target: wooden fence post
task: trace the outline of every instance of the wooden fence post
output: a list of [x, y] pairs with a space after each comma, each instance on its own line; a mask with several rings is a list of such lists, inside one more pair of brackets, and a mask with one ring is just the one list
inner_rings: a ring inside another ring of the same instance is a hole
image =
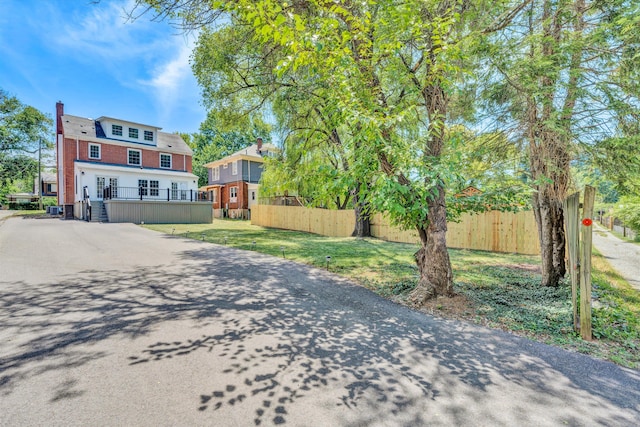
[[569, 260], [569, 270], [571, 285], [571, 291], [573, 314], [573, 318], [574, 330], [577, 332], [579, 328], [578, 307], [577, 298], [579, 279], [579, 225], [580, 221], [579, 216], [580, 194], [579, 191], [566, 198], [563, 204], [566, 233], [566, 237]]
[[586, 185], [584, 195], [581, 231], [581, 236], [582, 240], [580, 261], [580, 329], [582, 338], [586, 340], [592, 340], [591, 292], [592, 288], [591, 277], [592, 238], [593, 213], [595, 194], [595, 188]]

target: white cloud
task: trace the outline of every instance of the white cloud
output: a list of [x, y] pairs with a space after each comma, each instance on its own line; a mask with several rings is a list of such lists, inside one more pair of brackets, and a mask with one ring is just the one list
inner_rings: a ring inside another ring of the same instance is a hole
[[159, 119], [164, 122], [177, 108], [194, 108], [197, 104], [196, 96], [199, 93], [192, 72], [189, 59], [195, 44], [195, 36], [191, 35], [187, 37], [176, 37], [172, 52], [172, 56], [154, 68], [149, 79], [139, 80], [140, 84], [151, 89], [158, 104], [160, 115]]

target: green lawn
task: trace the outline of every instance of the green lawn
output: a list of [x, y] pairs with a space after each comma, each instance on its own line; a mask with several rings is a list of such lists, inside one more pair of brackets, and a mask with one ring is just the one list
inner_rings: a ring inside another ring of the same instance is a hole
[[[425, 305], [423, 311], [445, 317], [452, 317], [514, 332], [537, 340], [583, 352], [629, 367], [640, 368], [640, 295], [612, 270], [604, 258], [596, 254], [593, 259], [594, 307], [594, 342], [585, 342], [573, 331], [569, 287], [551, 288], [540, 288], [539, 257], [452, 249], [450, 255], [454, 271], [455, 289], [459, 295], [454, 298], [440, 298]], [[304, 233], [253, 226], [248, 221], [216, 220], [211, 224], [187, 225], [144, 225], [150, 229], [246, 250], [253, 250], [329, 269], [333, 272], [348, 277], [381, 295], [403, 303], [417, 282], [418, 272], [413, 257], [418, 245], [387, 242], [375, 239], [333, 238]], [[327, 256], [331, 257], [327, 266]]]

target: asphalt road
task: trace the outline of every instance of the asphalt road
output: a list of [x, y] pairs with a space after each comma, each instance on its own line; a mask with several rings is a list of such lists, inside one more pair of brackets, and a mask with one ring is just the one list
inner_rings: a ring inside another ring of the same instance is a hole
[[597, 225], [593, 233], [593, 244], [602, 254], [619, 274], [633, 287], [640, 292], [640, 246], [630, 242], [624, 241], [615, 236], [609, 231], [602, 227]]
[[640, 372], [468, 324], [439, 320], [394, 304], [323, 271], [268, 256], [156, 233], [128, 224], [104, 224], [48, 219], [10, 218], [0, 223], [0, 426], [256, 426], [276, 425], [307, 426], [412, 426], [585, 425], [640, 426]]

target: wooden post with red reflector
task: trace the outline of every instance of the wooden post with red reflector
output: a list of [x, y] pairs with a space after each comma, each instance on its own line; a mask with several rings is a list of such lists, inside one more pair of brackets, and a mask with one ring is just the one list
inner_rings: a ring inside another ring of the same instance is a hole
[[595, 188], [589, 186], [585, 186], [583, 206], [582, 212], [583, 216], [581, 230], [580, 280], [580, 330], [582, 338], [586, 340], [592, 340], [592, 300], [591, 296], [592, 290], [591, 274], [592, 262], [592, 220], [594, 208], [595, 194]]
[[[593, 211], [595, 195], [595, 188], [586, 185], [584, 193], [584, 201], [580, 205], [580, 193], [575, 193], [567, 197], [563, 203], [569, 264], [568, 268], [570, 276], [572, 291], [572, 300], [574, 329], [579, 332], [584, 340], [592, 340], [591, 295], [591, 266]], [[580, 303], [578, 309], [578, 295], [580, 295]], [[582, 207], [582, 215], [579, 213]]]

